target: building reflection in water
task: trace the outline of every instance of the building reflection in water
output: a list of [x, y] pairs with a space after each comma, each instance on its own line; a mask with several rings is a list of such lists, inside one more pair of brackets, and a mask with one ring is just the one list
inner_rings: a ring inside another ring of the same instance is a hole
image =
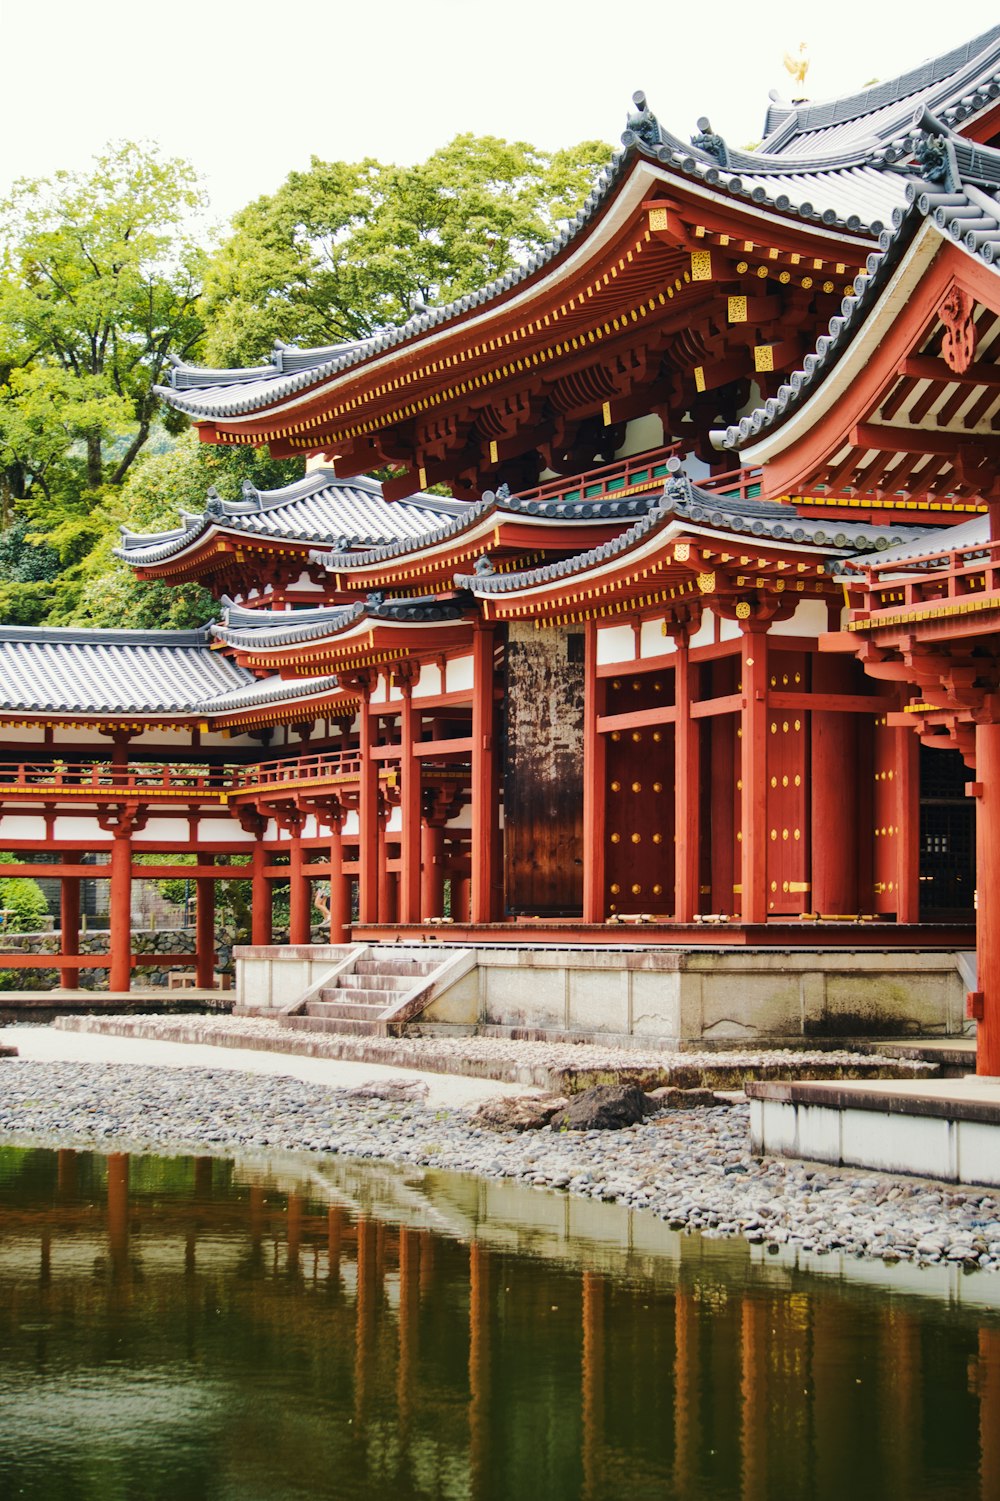
[[[662, 1249], [619, 1254], [558, 1230], [560, 1200], [507, 1189], [499, 1216], [470, 1211], [454, 1183], [439, 1202], [423, 1183], [393, 1206], [384, 1173], [367, 1203], [363, 1169], [345, 1169], [347, 1184], [257, 1173], [208, 1158], [169, 1161], [7, 1151], [0, 1165], [0, 1400], [85, 1376], [113, 1403], [148, 1367], [195, 1416], [170, 1452], [181, 1471], [176, 1496], [230, 1494], [251, 1473], [277, 1499], [310, 1495], [462, 1495], [473, 1501], [532, 1494], [600, 1501], [609, 1495], [765, 1498], [948, 1494], [1000, 1498], [1000, 1317], [992, 1313], [806, 1275], [737, 1246], [663, 1234]], [[68, 1495], [75, 1466], [86, 1469], [87, 1434], [73, 1451], [39, 1432], [33, 1440], [16, 1426], [0, 1460], [0, 1492], [32, 1475], [32, 1455], [42, 1453]], [[218, 1489], [185, 1491], [184, 1475], [197, 1461], [200, 1436], [218, 1475]], [[133, 1495], [141, 1490], [152, 1443], [117, 1460]], [[551, 1234], [524, 1218], [532, 1210], [549, 1214]]]

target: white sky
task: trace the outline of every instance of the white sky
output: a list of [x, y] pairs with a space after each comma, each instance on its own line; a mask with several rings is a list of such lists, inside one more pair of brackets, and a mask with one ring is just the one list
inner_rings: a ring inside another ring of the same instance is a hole
[[741, 0], [662, 0], [657, 4], [601, 0], [197, 0], [152, 5], [148, 0], [0, 0], [0, 33], [5, 57], [0, 138], [0, 197], [16, 177], [86, 168], [92, 155], [113, 138], [154, 140], [169, 154], [187, 157], [204, 177], [215, 217], [222, 219], [317, 155], [331, 159], [420, 160], [459, 132], [492, 133], [550, 148], [596, 137], [618, 142], [635, 89], [643, 88], [661, 121], [685, 140], [702, 113], [737, 146], [759, 139], [769, 89], [792, 91], [781, 58], [806, 40], [812, 61], [806, 92], [815, 99], [852, 91], [873, 78], [886, 79], [987, 29], [997, 21], [997, 0], [966, 0], [951, 6], [924, 0], [878, 0], [849, 6], [776, 0], [754, 9]]

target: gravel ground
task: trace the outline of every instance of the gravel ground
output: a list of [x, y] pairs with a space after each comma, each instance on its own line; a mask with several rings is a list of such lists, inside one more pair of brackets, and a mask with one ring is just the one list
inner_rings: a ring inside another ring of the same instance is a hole
[[217, 1154], [261, 1148], [302, 1150], [474, 1173], [616, 1202], [713, 1237], [736, 1233], [753, 1242], [924, 1264], [951, 1262], [986, 1271], [1000, 1271], [1000, 1194], [854, 1170], [818, 1169], [783, 1159], [755, 1161], [748, 1151], [748, 1111], [744, 1105], [665, 1112], [625, 1131], [574, 1133], [547, 1130], [519, 1135], [501, 1135], [474, 1127], [468, 1110], [428, 1108], [419, 1101], [423, 1083], [374, 1085], [404, 1096], [390, 1099], [236, 1070], [167, 1068], [88, 1063], [11, 1060], [0, 1063], [0, 1140], [162, 1152], [207, 1150]]

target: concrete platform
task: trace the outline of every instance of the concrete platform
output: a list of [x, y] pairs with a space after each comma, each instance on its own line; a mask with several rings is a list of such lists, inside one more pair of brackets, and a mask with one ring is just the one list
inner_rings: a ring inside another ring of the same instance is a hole
[[0, 1026], [21, 1023], [47, 1023], [58, 1016], [75, 1015], [183, 1013], [202, 1013], [208, 1010], [228, 1012], [232, 1009], [235, 993], [193, 988], [170, 990], [164, 987], [132, 988], [129, 992], [57, 989], [46, 991], [0, 991]]
[[755, 1153], [925, 1177], [944, 1182], [1000, 1187], [1000, 1080], [968, 1075], [959, 1080], [796, 1082], [750, 1082], [746, 1087], [751, 1109], [751, 1144]]

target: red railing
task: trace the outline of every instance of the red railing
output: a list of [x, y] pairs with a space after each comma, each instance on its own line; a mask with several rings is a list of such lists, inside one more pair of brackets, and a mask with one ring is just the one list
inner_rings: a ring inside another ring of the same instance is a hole
[[70, 762], [55, 758], [50, 761], [14, 762], [0, 763], [0, 790], [45, 788], [75, 790], [114, 795], [131, 792], [178, 792], [187, 796], [200, 793], [206, 796], [216, 796], [231, 784], [231, 769], [165, 764], [133, 764], [117, 768], [106, 762]]
[[228, 768], [230, 793], [296, 782], [310, 782], [355, 777], [359, 774], [361, 765], [360, 751], [355, 750], [320, 753], [287, 760], [266, 762], [255, 765]]
[[670, 473], [668, 460], [682, 453], [682, 444], [674, 444], [651, 450], [575, 476], [554, 479], [529, 490], [518, 491], [518, 501], [525, 502], [607, 500], [662, 487]]
[[[851, 623], [854, 631], [877, 626], [900, 615], [925, 610], [935, 614], [1000, 608], [1000, 545], [999, 541], [971, 545], [965, 548], [930, 552], [920, 559], [920, 567], [910, 560], [881, 563], [876, 557], [868, 564], [864, 590], [864, 606]], [[883, 572], [897, 574], [894, 578], [880, 578]]]

